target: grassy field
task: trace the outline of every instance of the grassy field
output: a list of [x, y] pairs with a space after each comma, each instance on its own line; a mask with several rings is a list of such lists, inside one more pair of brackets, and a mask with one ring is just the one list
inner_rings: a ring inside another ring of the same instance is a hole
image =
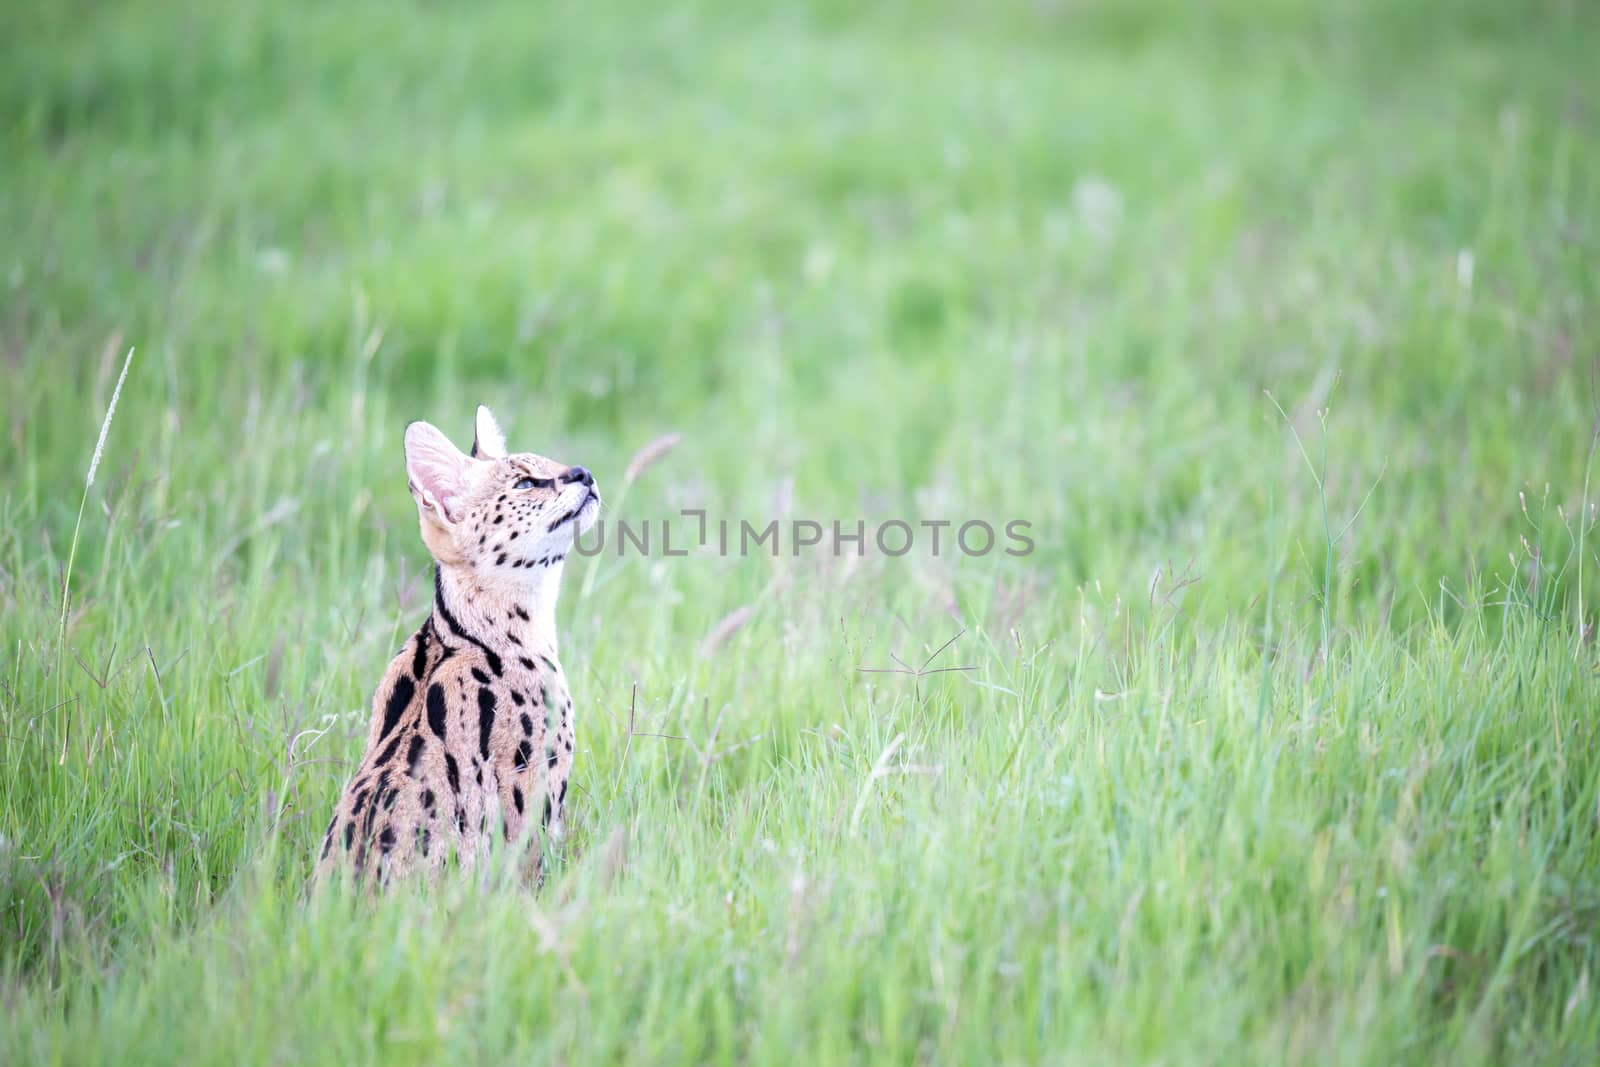
[[[1587, 3], [1118, 2], [718, 4], [11, 3], [0, 6], [0, 1051], [5, 1063], [721, 1062], [1592, 1063], [1600, 1040], [1600, 564], [1594, 429], [1600, 410], [1600, 12]], [[428, 417], [466, 442], [475, 403], [495, 406], [514, 445], [592, 467], [616, 520], [658, 521], [699, 506], [718, 519], [1030, 521], [1033, 554], [805, 554], [574, 559], [560, 610], [581, 741], [568, 829], [540, 892], [455, 884], [366, 903], [304, 894], [321, 829], [360, 748], [371, 689], [431, 595], [398, 443], [408, 420]], [[92, 487], [85, 478], [127, 348], [136, 348]], [[683, 442], [628, 482], [629, 457], [671, 432]], [[901, 661], [946, 673], [871, 673]]]

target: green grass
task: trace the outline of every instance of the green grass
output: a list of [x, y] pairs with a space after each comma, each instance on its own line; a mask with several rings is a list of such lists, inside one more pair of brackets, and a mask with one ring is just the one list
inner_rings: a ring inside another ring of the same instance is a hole
[[[0, 19], [0, 1058], [10, 1062], [1072, 1062], [1589, 1063], [1600, 1044], [1600, 694], [1596, 335], [1600, 322], [1600, 17], [1584, 2], [1412, 4], [1370, 2], [703, 5], [244, 3], [9, 3]], [[514, 445], [592, 467], [619, 520], [661, 519], [699, 505], [718, 518], [1031, 520], [1033, 555], [574, 560], [560, 614], [581, 740], [566, 840], [538, 894], [469, 885], [309, 903], [303, 889], [325, 819], [359, 749], [372, 685], [428, 604], [427, 568], [398, 451], [404, 423], [425, 416], [465, 441], [477, 401], [497, 408]], [[83, 479], [127, 347], [137, 347], [94, 486]], [[674, 430], [684, 442], [620, 494], [633, 452]], [[859, 670], [922, 661], [960, 632], [932, 665], [974, 668], [918, 678]], [[721, 619], [748, 605], [751, 620], [714, 649], [702, 644]]]

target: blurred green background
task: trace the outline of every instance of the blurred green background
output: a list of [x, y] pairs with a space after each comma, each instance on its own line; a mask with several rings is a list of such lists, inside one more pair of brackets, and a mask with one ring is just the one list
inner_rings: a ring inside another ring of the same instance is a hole
[[[1567, 1057], [1595, 1046], [1594, 618], [1600, 602], [1593, 504], [1600, 170], [1600, 17], [1591, 3], [1044, 0], [998, 3], [96, 3], [0, 4], [0, 701], [3, 1010], [20, 1054], [79, 1062], [184, 1045], [204, 1059], [431, 1057], [470, 1046], [482, 1057], [778, 1058], [806, 1042], [822, 1058], [1051, 1059], [1069, 1035], [1089, 1059]], [[395, 1025], [363, 983], [447, 958], [472, 990], [492, 930], [426, 934], [404, 963], [360, 954], [362, 921], [408, 928], [412, 912], [321, 916], [308, 934], [288, 907], [360, 735], [370, 686], [426, 606], [426, 577], [398, 447], [405, 422], [428, 417], [466, 444], [477, 402], [498, 412], [514, 446], [593, 468], [618, 520], [657, 520], [694, 506], [728, 518], [1030, 520], [1033, 556], [574, 560], [562, 604], [563, 647], [587, 734], [574, 839], [546, 899], [590, 899], [566, 973], [546, 958], [504, 978], [534, 1000], [484, 1012], [472, 1040], [428, 1012]], [[771, 853], [841, 873], [820, 898], [877, 933], [783, 948], [793, 870], [761, 867]], [[1305, 882], [1316, 848], [1400, 864], [1351, 883], [1396, 894], [1368, 912]], [[631, 962], [617, 1017], [556, 1024], [564, 973], [602, 997], [610, 952]], [[774, 904], [772, 957], [717, 925], [729, 881]], [[976, 672], [897, 687], [855, 669], [924, 657], [961, 631], [950, 655]], [[858, 792], [898, 731], [901, 757], [942, 771], [897, 776], [895, 814]], [[83, 479], [127, 347], [137, 348], [95, 486]], [[851, 908], [921, 869], [901, 924]], [[1180, 885], [1171, 921], [1130, 930], [1133, 898]], [[627, 486], [629, 456], [670, 431], [683, 443]], [[260, 996], [229, 953], [281, 983], [260, 1016], [227, 1007]], [[1262, 886], [1226, 922], [1207, 879]], [[696, 738], [693, 749], [628, 736], [634, 699], [653, 731]], [[780, 1012], [771, 996], [798, 967], [813, 989]], [[1042, 831], [1038, 814], [1082, 789], [1064, 804], [1078, 835]], [[622, 827], [635, 850], [621, 884], [605, 848]], [[1199, 878], [1185, 833], [1222, 843]], [[663, 961], [679, 922], [702, 951]], [[748, 623], [707, 642], [721, 619], [748, 607]], [[714, 761], [715, 737], [754, 743]], [[1009, 833], [967, 819], [1013, 812]]]
[[[770, 459], [714, 472], [729, 493], [787, 473], [820, 505], [940, 482], [995, 495], [1053, 525], [1077, 577], [1105, 577], [1131, 550], [1192, 556], [1211, 526], [1260, 522], [1267, 485], [1247, 477], [1273, 428], [1261, 390], [1311, 410], [1333, 403], [1339, 494], [1357, 501], [1386, 460], [1385, 522], [1366, 524], [1369, 577], [1406, 590], [1499, 558], [1519, 533], [1519, 488], [1576, 490], [1595, 403], [1583, 334], [1594, 285], [1588, 20], [1581, 5], [1126, 4], [694, 6], [643, 12], [625, 5], [339, 5], [13, 4], [6, 14], [6, 347], [11, 365], [7, 475], [29, 508], [76, 468], [103, 409], [112, 337], [145, 348], [131, 394], [162, 415], [138, 441], [171, 497], [214, 484], [201, 455], [249, 448], [252, 433], [396, 438], [397, 424], [421, 412], [446, 424], [479, 396], [497, 405], [532, 447], [623, 454], [659, 430], [693, 427], [690, 457], [701, 470], [731, 447]], [[338, 449], [312, 482], [282, 463], [256, 491], [348, 495], [380, 484], [357, 450]], [[1117, 538], [1074, 538], [1070, 517], [1089, 514]]]

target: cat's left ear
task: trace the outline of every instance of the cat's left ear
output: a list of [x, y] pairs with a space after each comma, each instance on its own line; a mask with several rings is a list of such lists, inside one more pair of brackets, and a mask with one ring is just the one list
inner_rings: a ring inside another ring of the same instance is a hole
[[502, 458], [507, 455], [507, 448], [503, 432], [487, 405], [479, 405], [476, 411], [474, 440], [471, 451], [471, 457], [483, 459], [493, 459]]

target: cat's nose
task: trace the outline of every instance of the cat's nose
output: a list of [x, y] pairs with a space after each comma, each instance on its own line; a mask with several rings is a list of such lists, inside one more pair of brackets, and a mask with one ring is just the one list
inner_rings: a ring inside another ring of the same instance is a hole
[[566, 483], [579, 483], [589, 486], [594, 486], [594, 477], [587, 468], [580, 466], [572, 466], [562, 476], [562, 481]]

